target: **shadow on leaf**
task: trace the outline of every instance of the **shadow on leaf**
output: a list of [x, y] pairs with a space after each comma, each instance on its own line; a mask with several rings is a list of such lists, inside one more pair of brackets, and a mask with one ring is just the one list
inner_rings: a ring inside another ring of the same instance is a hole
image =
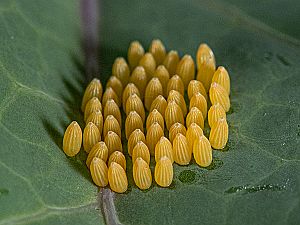
[[[68, 125], [73, 121], [77, 121], [82, 129], [84, 129], [84, 125], [83, 116], [80, 109], [81, 105], [81, 101], [85, 84], [84, 72], [85, 70], [83, 65], [78, 58], [71, 54], [71, 59], [75, 65], [78, 71], [81, 76], [74, 76], [70, 78], [65, 74], [61, 74], [60, 76], [65, 87], [60, 94], [60, 99], [64, 102], [63, 107], [64, 113], [60, 118], [41, 118], [43, 125], [49, 136], [58, 148], [63, 154], [63, 138], [64, 132]], [[86, 162], [87, 154], [82, 148], [78, 154], [74, 157], [70, 157], [66, 156], [67, 160], [70, 165], [76, 172], [81, 174], [85, 178], [91, 182], [92, 182], [91, 177], [85, 163]], [[54, 149], [57, 150], [57, 148]]]
[[62, 146], [63, 138], [63, 133], [60, 132], [58, 128], [53, 125], [49, 120], [42, 118], [42, 123], [48, 134], [54, 143], [58, 146], [61, 151], [63, 151], [62, 149], [63, 145]]
[[122, 57], [127, 58], [127, 52], [122, 51], [119, 49], [114, 48], [110, 46], [104, 46], [102, 44], [99, 50], [100, 54], [100, 76], [96, 76], [101, 80], [104, 88], [107, 81], [111, 75], [112, 71], [112, 66], [114, 62], [114, 60], [118, 57]]
[[[92, 182], [91, 178], [85, 163], [86, 162], [87, 154], [82, 148], [79, 153], [74, 157], [70, 157], [66, 156], [68, 160], [67, 160], [74, 170], [79, 173], [88, 180]], [[60, 129], [51, 123], [51, 121], [46, 119], [42, 119], [42, 122], [44, 127], [51, 138], [61, 152], [63, 154], [64, 154], [63, 149], [63, 132], [60, 132]], [[64, 128], [65, 129], [69, 125], [62, 121], [61, 121], [59, 126]], [[56, 147], [55, 150], [57, 149]]]

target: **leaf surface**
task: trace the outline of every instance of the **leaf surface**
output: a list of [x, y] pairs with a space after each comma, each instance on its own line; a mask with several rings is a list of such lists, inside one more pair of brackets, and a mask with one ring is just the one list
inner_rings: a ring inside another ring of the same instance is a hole
[[122, 4], [122, 1], [106, 1], [103, 5], [101, 38], [103, 61], [102, 69], [109, 75], [114, 57], [121, 56], [126, 57], [127, 48], [131, 40], [139, 40], [147, 50], [152, 39], [157, 38], [161, 39], [168, 50], [178, 50], [181, 56], [188, 54], [195, 56], [199, 43], [204, 42], [208, 43], [215, 53], [217, 64], [225, 66], [231, 75], [232, 89], [231, 99], [232, 109], [228, 116], [230, 136], [227, 151], [213, 151], [213, 165], [208, 169], [198, 167], [195, 163], [186, 167], [174, 166], [175, 176], [171, 188], [159, 188], [155, 183], [149, 191], [141, 191], [133, 184], [131, 172], [129, 170], [130, 189], [127, 194], [117, 195], [115, 201], [116, 209], [120, 222], [124, 224], [297, 224], [300, 220], [299, 214], [300, 150], [299, 146], [300, 134], [300, 73], [299, 59], [300, 55], [299, 26], [299, 15], [294, 12], [300, 5], [295, 1], [288, 1], [284, 16], [280, 1], [267, 1], [255, 3], [248, 1], [231, 1], [154, 1], [148, 2], [132, 1], [128, 4]]
[[[111, 67], [114, 59], [119, 56], [126, 57], [127, 48], [131, 40], [139, 40], [147, 49], [152, 39], [159, 38], [164, 42], [168, 50], [178, 50], [181, 56], [188, 53], [194, 57], [199, 43], [207, 42], [215, 52], [217, 64], [225, 66], [231, 75], [232, 89], [231, 99], [232, 109], [228, 116], [230, 136], [227, 152], [214, 151], [214, 164], [207, 169], [198, 167], [195, 163], [184, 167], [174, 166], [175, 176], [170, 188], [160, 188], [154, 183], [148, 191], [140, 191], [133, 183], [130, 159], [128, 163], [129, 190], [124, 194], [111, 195], [107, 189], [103, 191], [107, 208], [105, 215], [101, 214], [98, 198], [98, 189], [92, 182], [84, 161], [86, 155], [82, 152], [74, 158], [65, 157], [61, 149], [62, 138], [65, 127], [73, 120], [77, 120], [83, 128], [82, 116], [79, 109], [84, 86], [83, 67], [83, 54], [80, 47], [79, 6], [77, 1], [65, 0], [40, 1], [1, 0], [0, 7], [0, 150], [0, 224], [104, 224], [103, 216], [110, 218], [107, 223], [119, 222], [125, 224], [297, 224], [300, 220], [299, 213], [300, 151], [299, 147], [300, 131], [300, 79], [299, 75], [300, 35], [299, 2], [290, 0], [283, 5], [280, 1], [266, 1], [262, 4], [253, 4], [248, 1], [203, 1], [129, 1], [127, 5], [121, 0], [101, 2], [101, 77], [104, 82], [111, 73]], [[285, 5], [287, 14], [281, 14]]]
[[80, 101], [84, 85], [84, 79], [81, 69], [83, 55], [80, 48], [80, 34], [79, 5], [74, 1], [45, 0], [33, 1], [9, 1], [3, 0], [0, 4], [0, 128], [0, 141], [1, 145], [0, 158], [0, 224], [104, 224], [97, 198], [98, 189], [93, 184], [84, 162], [84, 152], [75, 158], [67, 158], [61, 150], [63, 131], [72, 120], [77, 120], [82, 124], [82, 118], [79, 112]]

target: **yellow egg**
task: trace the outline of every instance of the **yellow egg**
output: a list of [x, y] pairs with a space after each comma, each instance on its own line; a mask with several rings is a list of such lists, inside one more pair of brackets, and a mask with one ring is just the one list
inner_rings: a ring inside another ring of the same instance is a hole
[[163, 64], [167, 69], [170, 75], [174, 75], [176, 73], [176, 69], [180, 59], [179, 60], [178, 52], [173, 50], [171, 50], [167, 55], [164, 60]]
[[96, 97], [101, 101], [101, 99], [103, 91], [102, 85], [99, 79], [94, 78], [89, 84], [86, 89], [83, 96], [81, 108], [82, 112], [84, 112], [87, 103], [91, 98]]
[[191, 159], [192, 155], [192, 149], [189, 148], [187, 140], [185, 136], [180, 133], [178, 133], [175, 137], [173, 141], [173, 148], [174, 160], [177, 164], [182, 165], [188, 165]]
[[186, 134], [187, 141], [190, 149], [193, 149], [193, 147], [195, 140], [202, 136], [203, 135], [203, 131], [200, 126], [195, 123], [192, 123], [188, 128]]
[[148, 52], [144, 54], [142, 58], [141, 58], [139, 62], [139, 66], [141, 66], [145, 69], [147, 76], [147, 81], [148, 81], [152, 78], [156, 68], [156, 62], [152, 54]]
[[115, 76], [111, 76], [107, 82], [106, 87], [106, 88], [110, 87], [114, 90], [117, 95], [119, 100], [123, 99], [122, 98], [123, 90], [123, 86], [121, 81]]
[[156, 143], [157, 143], [162, 136], [164, 136], [164, 132], [159, 124], [160, 123], [154, 122], [149, 128], [147, 131], [146, 138], [147, 145], [149, 149], [150, 153], [150, 154], [154, 156], [154, 152]]
[[167, 106], [165, 112], [165, 120], [167, 129], [169, 130], [172, 125], [177, 122], [184, 124], [184, 117], [181, 109], [179, 105], [173, 100], [174, 101], [170, 101]]
[[94, 123], [90, 122], [89, 122], [84, 129], [83, 136], [83, 144], [84, 150], [88, 153], [89, 153], [91, 149], [97, 142], [101, 141], [101, 136], [99, 131], [97, 127]]
[[132, 95], [133, 94], [137, 94], [140, 98], [140, 93], [136, 85], [132, 83], [128, 83], [123, 92], [122, 101], [123, 106], [123, 110], [126, 111], [126, 104], [128, 97]]
[[223, 66], [219, 66], [215, 73], [214, 74], [212, 80], [212, 82], [215, 82], [221, 85], [227, 92], [229, 96], [230, 94], [230, 79], [229, 75], [227, 71]]
[[113, 115], [108, 115], [105, 120], [103, 128], [103, 137], [105, 137], [109, 131], [112, 131], [116, 133], [121, 139], [121, 128], [118, 121], [117, 120]]
[[134, 148], [133, 147], [132, 156], [132, 162], [134, 163], [136, 159], [140, 157], [141, 158], [148, 164], [150, 163], [150, 153], [148, 148], [146, 144], [142, 141], [138, 141]]
[[107, 161], [108, 155], [108, 149], [105, 143], [106, 142], [101, 141], [101, 142], [96, 143], [92, 148], [88, 155], [86, 162], [87, 167], [89, 168], [90, 166], [90, 164], [93, 158], [96, 157], [101, 159], [105, 162]]
[[165, 137], [164, 136], [160, 138], [155, 147], [155, 159], [156, 163], [163, 157], [165, 156], [169, 158], [173, 164], [174, 161], [173, 156], [173, 150], [171, 142]]
[[179, 76], [175, 74], [176, 75], [174, 75], [170, 78], [168, 83], [167, 86], [167, 95], [169, 95], [169, 93], [171, 90], [175, 90], [179, 92], [180, 94], [184, 95], [184, 84], [182, 80]]
[[160, 95], [163, 95], [163, 89], [161, 84], [158, 78], [155, 77], [151, 79], [148, 84], [145, 91], [145, 97], [144, 101], [145, 105], [145, 107], [149, 112], [152, 103], [155, 98]]
[[66, 155], [71, 156], [75, 156], [80, 150], [82, 142], [82, 133], [81, 129], [79, 125], [76, 121], [73, 121], [67, 128], [64, 134], [63, 141], [63, 149]]
[[117, 120], [120, 126], [122, 125], [122, 118], [120, 110], [118, 106], [114, 100], [112, 99], [111, 99], [107, 101], [104, 107], [104, 120], [106, 120], [106, 119], [109, 115], [113, 115]]
[[128, 97], [125, 108], [125, 111], [127, 115], [132, 111], [136, 111], [140, 116], [141, 117], [143, 122], [145, 121], [145, 111], [143, 103], [139, 96], [136, 94], [132, 94], [132, 95]]
[[226, 118], [226, 113], [223, 107], [218, 103], [217, 103], [213, 105], [212, 105], [209, 110], [208, 113], [208, 122], [210, 127], [212, 127], [214, 123], [220, 119], [221, 118]]
[[215, 58], [214, 54], [212, 50], [206, 43], [203, 43], [199, 45], [196, 56], [197, 66], [198, 69], [200, 69], [202, 64], [206, 61], [208, 60], [212, 60], [215, 64]]
[[188, 89], [188, 97], [190, 100], [193, 96], [195, 94], [199, 92], [204, 96], [207, 101], [208, 99], [208, 98], [205, 87], [203, 85], [200, 81], [196, 80], [192, 80], [189, 82]]
[[127, 56], [129, 65], [130, 65], [130, 68], [133, 69], [137, 67], [140, 60], [143, 56], [145, 52], [143, 46], [138, 41], [135, 41], [131, 42], [129, 47]]
[[228, 126], [227, 122], [225, 118], [220, 118], [219, 120], [215, 122], [211, 128], [210, 134], [209, 136], [209, 140], [211, 144], [211, 146], [215, 149], [223, 149], [226, 145], [228, 141]]
[[230, 108], [230, 100], [228, 94], [224, 88], [220, 85], [219, 84], [214, 82], [214, 83], [211, 84], [211, 87], [209, 93], [210, 98], [212, 105], [218, 103], [224, 108], [225, 112], [228, 112]]
[[143, 100], [144, 98], [145, 90], [148, 82], [147, 77], [147, 75], [145, 69], [141, 66], [137, 66], [132, 73], [130, 78], [130, 82], [132, 83], [137, 87], [140, 94], [141, 99]]
[[163, 62], [166, 56], [166, 52], [165, 48], [163, 44], [160, 39], [156, 39], [154, 40], [153, 40], [149, 48], [149, 52], [152, 53], [153, 56], [156, 62], [156, 65], [161, 65]]
[[210, 143], [207, 138], [203, 135], [202, 136], [195, 140], [193, 147], [193, 152], [194, 158], [197, 164], [202, 167], [206, 167], [210, 165], [212, 161], [212, 149]]
[[186, 127], [188, 127], [193, 123], [195, 123], [198, 124], [203, 130], [204, 126], [204, 119], [201, 111], [196, 107], [192, 107], [189, 112], [186, 118]]
[[144, 131], [142, 118], [139, 115], [136, 111], [131, 111], [128, 115], [125, 122], [125, 133], [127, 141], [130, 135], [135, 129], [139, 129], [143, 132]]
[[172, 143], [176, 135], [179, 133], [183, 134], [185, 137], [186, 133], [186, 128], [181, 123], [175, 122], [177, 123], [174, 123], [171, 127], [169, 131], [169, 139], [171, 143]]
[[108, 162], [108, 166], [110, 166], [112, 162], [115, 162], [122, 166], [125, 171], [126, 169], [126, 159], [123, 153], [119, 151], [114, 151], [110, 156]]
[[165, 115], [165, 111], [167, 106], [167, 102], [165, 98], [161, 95], [158, 96], [154, 99], [152, 103], [149, 111], [151, 112], [155, 109], [163, 116], [163, 119]]
[[152, 178], [151, 171], [148, 164], [141, 158], [139, 157], [134, 161], [133, 168], [133, 178], [135, 183], [138, 187], [139, 189], [144, 190], [150, 188], [152, 182]]
[[156, 163], [154, 175], [156, 183], [160, 186], [163, 187], [168, 187], [172, 183], [173, 177], [173, 166], [171, 160], [167, 157], [164, 156]]
[[198, 80], [202, 82], [207, 92], [209, 89], [213, 75], [216, 69], [216, 64], [214, 55], [212, 51], [208, 45], [206, 44], [200, 44], [199, 48], [198, 49], [196, 59], [197, 57], [197, 69], [198, 67], [197, 80]]
[[112, 131], [108, 131], [107, 135], [105, 136], [104, 141], [108, 149], [109, 153], [108, 155], [110, 155], [115, 151], [123, 151], [121, 139], [119, 136], [119, 135]]
[[112, 75], [116, 76], [122, 83], [123, 86], [126, 86], [129, 81], [130, 74], [130, 70], [128, 65], [125, 59], [121, 57], [117, 57], [119, 58], [116, 58], [112, 67]]
[[161, 115], [157, 109], [153, 109], [149, 114], [147, 118], [146, 125], [146, 127], [147, 131], [154, 122], [160, 123], [159, 124], [164, 131], [164, 119], [162, 115]]
[[181, 95], [178, 91], [174, 90], [171, 90], [169, 93], [167, 100], [167, 102], [173, 101], [174, 100], [180, 107], [182, 111], [184, 118], [187, 114], [187, 108], [186, 103], [184, 99], [183, 95]]
[[163, 89], [163, 93], [164, 97], [167, 97], [167, 85], [170, 78], [169, 72], [168, 71], [165, 67], [164, 65], [159, 65], [156, 69], [154, 75], [154, 77], [157, 77], [159, 79]]
[[84, 112], [84, 121], [86, 121], [90, 114], [96, 111], [102, 111], [102, 105], [98, 98], [96, 97], [94, 97], [90, 99], [86, 104]]
[[108, 179], [111, 190], [118, 193], [123, 193], [127, 190], [128, 186], [128, 182], [127, 177], [125, 171], [122, 167], [122, 166], [115, 162], [112, 162], [109, 167], [108, 172]]
[[190, 111], [193, 107], [197, 107], [202, 113], [202, 115], [204, 119], [205, 120], [207, 116], [207, 102], [205, 98], [202, 94], [198, 92], [199, 93], [194, 94], [190, 101], [190, 106], [189, 104]]
[[135, 129], [130, 135], [128, 141], [128, 153], [131, 157], [132, 156], [132, 152], [136, 144], [140, 141], [144, 142], [145, 143], [146, 143], [146, 139], [144, 133], [139, 129]]
[[103, 117], [101, 111], [96, 111], [92, 113], [91, 113], [87, 119], [86, 122], [87, 123], [91, 122], [95, 124], [97, 127], [101, 136], [103, 128]]
[[121, 105], [121, 104], [120, 100], [117, 95], [115, 91], [114, 91], [112, 87], [107, 87], [103, 95], [102, 100], [102, 105], [105, 106], [108, 100], [114, 100], [115, 102], [118, 106], [119, 108]]
[[92, 179], [95, 184], [100, 187], [105, 187], [108, 183], [108, 169], [105, 162], [102, 159], [95, 157], [91, 160], [90, 168]]
[[187, 89], [189, 82], [195, 78], [195, 65], [193, 60], [191, 56], [189, 55], [184, 55], [184, 56], [180, 61], [177, 66], [176, 70], [176, 74], [178, 74], [181, 78], [184, 84], [185, 88], [186, 89]]

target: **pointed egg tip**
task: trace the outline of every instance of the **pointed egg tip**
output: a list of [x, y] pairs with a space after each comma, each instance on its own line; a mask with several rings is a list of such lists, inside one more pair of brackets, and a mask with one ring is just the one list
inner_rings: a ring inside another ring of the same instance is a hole
[[93, 78], [91, 82], [94, 82], [101, 83], [99, 79], [97, 78]]
[[116, 133], [112, 131], [108, 131], [107, 135], [111, 135], [109, 136], [116, 134]]
[[160, 161], [169, 162], [171, 160], [166, 156], [164, 156], [160, 158]]
[[72, 121], [70, 125], [73, 126], [78, 126], [80, 125], [76, 122], [78, 121]]
[[94, 124], [93, 122], [88, 122], [88, 124], [86, 126], [90, 127], [95, 125]]
[[226, 71], [225, 67], [221, 66], [220, 66], [216, 69], [222, 71]]
[[143, 159], [144, 158], [139, 157], [138, 156], [135, 160], [135, 162], [138, 164], [142, 164], [147, 162]]
[[111, 162], [110, 167], [115, 168], [113, 167], [118, 167], [119, 165], [119, 164], [115, 162]]
[[192, 59], [191, 55], [187, 54], [185, 54], [182, 59], [183, 60], [188, 60]]
[[209, 46], [205, 43], [201, 43], [199, 47], [205, 48], [209, 48]]

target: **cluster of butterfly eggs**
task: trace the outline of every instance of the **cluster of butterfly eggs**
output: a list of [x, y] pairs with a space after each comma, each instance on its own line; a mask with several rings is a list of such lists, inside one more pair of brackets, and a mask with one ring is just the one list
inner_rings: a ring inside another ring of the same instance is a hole
[[[182, 165], [188, 165], [193, 155], [197, 164], [203, 167], [209, 166], [212, 161], [212, 149], [223, 149], [228, 141], [228, 125], [226, 119], [226, 113], [230, 107], [230, 78], [225, 68], [221, 66], [216, 69], [216, 64], [214, 54], [207, 44], [200, 44], [196, 55], [197, 75], [195, 80], [195, 63], [189, 54], [180, 59], [177, 52], [173, 50], [167, 53], [164, 46], [160, 40], [153, 40], [147, 53], [139, 42], [135, 41], [130, 44], [128, 51], [128, 65], [124, 58], [116, 58], [112, 68], [112, 75], [107, 82], [104, 94], [101, 82], [97, 79], [93, 79], [87, 87], [84, 94], [81, 107], [86, 125], [83, 132], [83, 139], [81, 129], [77, 122], [73, 121], [66, 130], [63, 141], [63, 150], [69, 156], [74, 156], [79, 152], [83, 141], [83, 148], [88, 154], [86, 163], [90, 170], [94, 184], [103, 187], [109, 184], [111, 189], [121, 194], [127, 190], [128, 183], [126, 175], [126, 159], [123, 153], [121, 137], [122, 120], [120, 108], [126, 113], [125, 128], [125, 135], [128, 142], [128, 154], [132, 157], [133, 167], [133, 177], [136, 184], [140, 189], [148, 189], [153, 181], [149, 165], [151, 156], [155, 156], [156, 166], [155, 164], [154, 178], [157, 184], [163, 187], [168, 187], [173, 179], [173, 162]], [[204, 122], [207, 116], [210, 129], [209, 139], [203, 135]], [[189, 100], [189, 109], [184, 99], [185, 89]], [[209, 98], [212, 105], [207, 112]], [[146, 119], [146, 109], [149, 113]], [[163, 135], [168, 132], [168, 138]], [[144, 123], [147, 131], [144, 132]]]

